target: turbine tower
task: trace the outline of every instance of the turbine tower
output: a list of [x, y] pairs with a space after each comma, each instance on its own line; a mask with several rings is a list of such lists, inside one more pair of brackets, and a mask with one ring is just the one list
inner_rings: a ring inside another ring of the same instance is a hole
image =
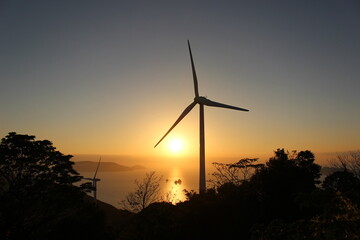
[[200, 108], [199, 114], [200, 113], [200, 165], [199, 186], [199, 192], [203, 194], [206, 190], [205, 162], [205, 142], [204, 119], [204, 106], [208, 106], [215, 107], [225, 108], [242, 111], [249, 111], [249, 110], [242, 108], [237, 107], [212, 101], [204, 97], [199, 95], [198, 82], [193, 59], [190, 44], [188, 39], [188, 45], [190, 56], [192, 71], [194, 86], [195, 97], [193, 102], [183, 111], [179, 117], [171, 127], [166, 133], [158, 142], [155, 146], [156, 147], [172, 130], [194, 107], [198, 103]]
[[101, 180], [100, 179], [96, 177], [99, 167], [101, 161], [101, 157], [100, 156], [99, 162], [98, 162], [96, 170], [93, 178], [83, 178], [84, 180], [88, 180], [92, 181], [92, 185], [93, 197], [96, 205], [97, 203], [97, 182]]

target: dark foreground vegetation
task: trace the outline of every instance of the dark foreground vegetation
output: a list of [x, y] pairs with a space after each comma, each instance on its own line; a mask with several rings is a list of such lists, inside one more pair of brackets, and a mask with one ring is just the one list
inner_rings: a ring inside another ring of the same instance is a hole
[[97, 206], [85, 193], [91, 190], [91, 184], [73, 185], [82, 178], [73, 168], [70, 155], [64, 155], [56, 150], [48, 140], [38, 141], [32, 136], [10, 133], [0, 142], [0, 239], [129, 239], [281, 239], [360, 239], [360, 185], [359, 174], [347, 167], [349, 163], [341, 162], [339, 170], [327, 176], [323, 182], [319, 181], [321, 167], [315, 163], [314, 155], [311, 151], [289, 152], [279, 148], [266, 164], [258, 164], [256, 159], [245, 159], [233, 164], [215, 164], [217, 171], [214, 175], [213, 187], [203, 194], [187, 192], [188, 200], [174, 205], [168, 202], [157, 202], [144, 206], [136, 213], [118, 209], [99, 201]]

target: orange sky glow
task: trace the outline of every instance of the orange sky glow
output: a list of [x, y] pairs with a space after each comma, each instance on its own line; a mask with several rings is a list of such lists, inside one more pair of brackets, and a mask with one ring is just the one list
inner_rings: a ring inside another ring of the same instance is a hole
[[[195, 107], [155, 149], [154, 146], [194, 98], [191, 67], [186, 40], [190, 40], [198, 78], [200, 95], [216, 101], [248, 109], [249, 113], [224, 109], [205, 107], [205, 143], [207, 163], [221, 159], [235, 161], [245, 157], [256, 157], [267, 159], [278, 148], [293, 150], [311, 150], [324, 162], [336, 153], [360, 149], [360, 95], [358, 91], [360, 87], [360, 17], [357, 3], [330, 2], [325, 9], [322, 3], [305, 4], [301, 2], [291, 3], [286, 1], [275, 4], [268, 2], [233, 2], [226, 4], [215, 1], [204, 4], [190, 2], [192, 7], [182, 3], [145, 3], [89, 1], [85, 4], [67, 2], [33, 4], [8, 1], [0, 4], [0, 28], [3, 34], [0, 43], [0, 67], [1, 77], [0, 100], [0, 134], [2, 138], [9, 132], [34, 135], [39, 139], [49, 139], [62, 153], [76, 155], [85, 154], [108, 156], [112, 155], [127, 156], [138, 161], [154, 161], [185, 162], [199, 157], [199, 108]], [[175, 138], [182, 139], [184, 149], [175, 154], [168, 148], [169, 141]]]

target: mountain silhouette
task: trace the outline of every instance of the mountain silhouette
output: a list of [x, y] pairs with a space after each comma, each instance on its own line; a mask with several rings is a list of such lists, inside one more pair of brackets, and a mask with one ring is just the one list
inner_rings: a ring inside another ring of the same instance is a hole
[[[129, 171], [145, 169], [145, 167], [140, 165], [136, 165], [132, 166], [131, 167], [122, 165], [112, 162], [101, 162], [101, 165], [99, 169], [99, 172], [112, 172], [125, 171]], [[75, 162], [74, 167], [77, 171], [82, 172], [91, 172], [95, 171], [96, 168], [98, 163], [97, 162], [89, 161], [77, 161], [79, 162]]]

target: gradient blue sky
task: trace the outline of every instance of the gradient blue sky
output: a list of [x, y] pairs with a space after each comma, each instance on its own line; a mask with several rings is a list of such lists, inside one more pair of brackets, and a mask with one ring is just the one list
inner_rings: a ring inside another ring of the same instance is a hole
[[[249, 109], [248, 113], [210, 108], [205, 109], [207, 155], [213, 157], [239, 157], [273, 152], [276, 148], [305, 150], [309, 149], [315, 152], [335, 152], [360, 149], [360, 1], [97, 1], [31, 1], [1, 0], [0, 5], [0, 134], [3, 138], [10, 131], [35, 135], [40, 139], [50, 139], [62, 152], [70, 154], [115, 154], [137, 156], [159, 157], [168, 155], [166, 141], [156, 149], [152, 148], [193, 98], [193, 88], [190, 64], [186, 40], [190, 40], [199, 80], [200, 94], [213, 100]], [[168, 138], [181, 138], [185, 144], [184, 157], [198, 157], [198, 110], [196, 107]]]

